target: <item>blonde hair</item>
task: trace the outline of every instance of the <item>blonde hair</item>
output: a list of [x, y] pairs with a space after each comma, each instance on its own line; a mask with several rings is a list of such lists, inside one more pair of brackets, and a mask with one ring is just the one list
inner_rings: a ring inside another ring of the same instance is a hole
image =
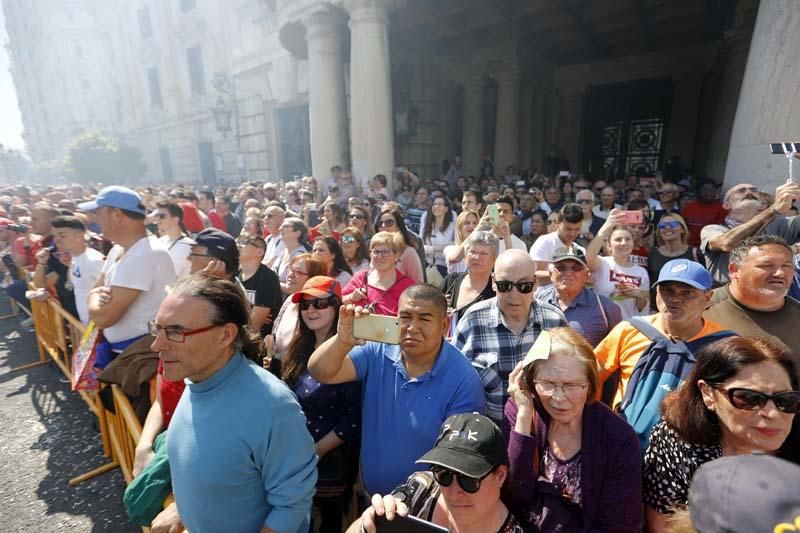
[[[589, 385], [586, 403], [587, 405], [599, 399], [600, 389], [599, 381], [598, 364], [593, 348], [583, 336], [569, 327], [559, 327], [546, 330], [550, 335], [552, 342], [549, 353], [574, 358], [584, 365], [585, 375]], [[535, 361], [531, 366], [526, 376], [526, 385], [531, 392], [538, 396], [533, 385], [538, 372], [540, 361]]]
[[392, 252], [396, 254], [402, 251], [406, 245], [401, 233], [392, 233], [383, 231], [377, 233], [371, 238], [370, 245], [370, 250], [374, 249], [377, 245], [387, 245], [391, 248]]
[[[659, 223], [667, 219], [673, 219], [678, 222], [681, 226], [683, 230], [680, 240], [681, 240], [682, 244], [688, 244], [688, 236], [689, 232], [688, 227], [683, 217], [676, 213], [670, 213], [663, 215], [659, 221]], [[656, 240], [658, 245], [660, 246], [664, 244], [664, 242], [660, 235], [660, 231], [656, 231]]]
[[467, 237], [467, 235], [464, 235], [462, 228], [466, 221], [469, 216], [474, 216], [479, 223], [480, 217], [477, 212], [469, 210], [465, 210], [460, 213], [456, 219], [455, 230], [455, 244], [457, 245], [462, 243]]

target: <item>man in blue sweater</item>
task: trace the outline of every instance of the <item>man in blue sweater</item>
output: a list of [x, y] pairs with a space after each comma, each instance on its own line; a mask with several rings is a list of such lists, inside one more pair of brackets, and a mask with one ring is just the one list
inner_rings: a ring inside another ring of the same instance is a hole
[[150, 334], [156, 336], [151, 349], [158, 351], [164, 366], [164, 378], [171, 381], [185, 380], [187, 386], [178, 404], [168, 430], [167, 447], [176, 504], [172, 504], [154, 520], [152, 532], [169, 531], [178, 518], [188, 530], [194, 533], [227, 531], [296, 533], [308, 531], [310, 510], [317, 477], [314, 443], [306, 428], [306, 420], [295, 397], [285, 385], [245, 357], [255, 355], [256, 349], [245, 328], [249, 320], [247, 300], [240, 288], [229, 281], [197, 274], [180, 281], [161, 305], [156, 320], [148, 324]]
[[326, 341], [312, 355], [308, 364], [309, 374], [322, 383], [362, 382], [362, 418], [361, 477], [368, 493], [388, 494], [416, 470], [415, 460], [434, 445], [442, 423], [453, 414], [476, 412], [485, 414], [484, 392], [479, 377], [462, 353], [444, 339], [449, 327], [446, 301], [442, 292], [429, 284], [417, 284], [406, 289], [399, 298], [399, 315], [400, 345], [364, 341], [353, 336], [354, 319], [368, 314], [367, 310], [349, 305], [341, 308], [336, 335]]

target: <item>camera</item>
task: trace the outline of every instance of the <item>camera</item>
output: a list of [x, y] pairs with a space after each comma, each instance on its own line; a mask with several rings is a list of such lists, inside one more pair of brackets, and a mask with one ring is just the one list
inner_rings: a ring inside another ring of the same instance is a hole
[[24, 234], [28, 232], [29, 231], [29, 227], [25, 225], [19, 224], [10, 224], [6, 226], [7, 229], [16, 233]]

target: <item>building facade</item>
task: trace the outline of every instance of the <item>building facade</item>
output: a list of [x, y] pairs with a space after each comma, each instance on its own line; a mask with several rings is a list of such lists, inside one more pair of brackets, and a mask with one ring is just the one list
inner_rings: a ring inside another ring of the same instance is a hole
[[[442, 173], [456, 154], [463, 154], [466, 173], [478, 175], [489, 161], [500, 176], [509, 165], [553, 172], [567, 168], [596, 177], [655, 172], [672, 156], [697, 173], [720, 180], [730, 164], [728, 149], [742, 85], [759, 2], [699, 2], [691, 0], [625, 2], [443, 0], [115, 0], [66, 0], [43, 16], [43, 0], [5, 0], [4, 7], [29, 150], [35, 159], [57, 157], [72, 132], [98, 128], [142, 149], [149, 169], [148, 181], [213, 183], [245, 176], [272, 180], [311, 171], [322, 181], [335, 163], [352, 169], [358, 179], [390, 173], [396, 164], [408, 165], [426, 178]], [[774, 10], [785, 1], [763, 2], [759, 10]], [[70, 85], [67, 91], [42, 91], [60, 84]]]

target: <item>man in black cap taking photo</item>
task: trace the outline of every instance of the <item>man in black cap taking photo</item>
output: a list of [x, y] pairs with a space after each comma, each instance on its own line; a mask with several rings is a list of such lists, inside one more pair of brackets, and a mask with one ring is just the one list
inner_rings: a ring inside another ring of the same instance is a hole
[[405, 483], [395, 488], [391, 495], [373, 494], [371, 507], [348, 529], [348, 533], [376, 532], [376, 522], [391, 521], [401, 517], [412, 516], [453, 531], [483, 533], [522, 533], [523, 527], [500, 499], [500, 493], [508, 474], [508, 458], [504, 438], [499, 427], [487, 417], [474, 413], [452, 415], [444, 422], [434, 448], [422, 456], [416, 463], [430, 465], [430, 470], [412, 474]]

